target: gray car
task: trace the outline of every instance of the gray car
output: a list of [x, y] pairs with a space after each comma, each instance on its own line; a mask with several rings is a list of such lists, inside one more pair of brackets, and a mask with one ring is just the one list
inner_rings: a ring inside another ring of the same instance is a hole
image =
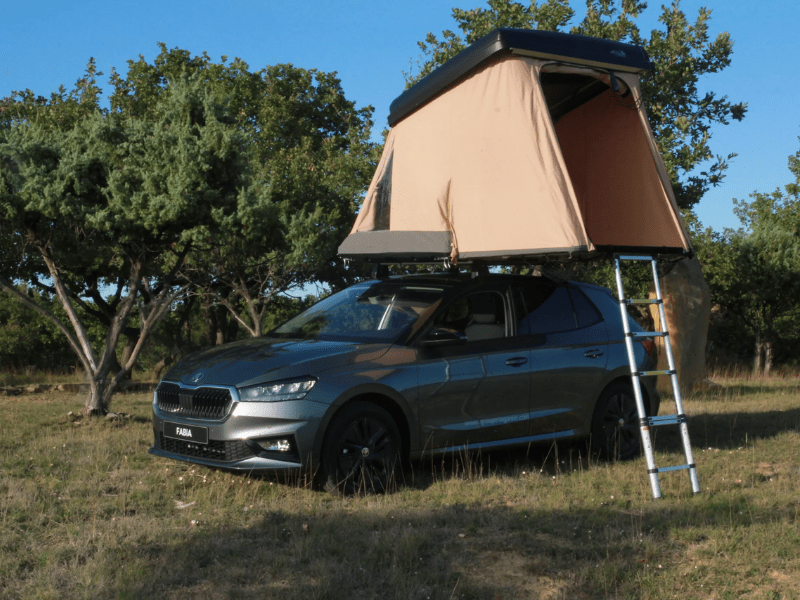
[[[593, 451], [610, 458], [632, 458], [639, 453], [638, 417], [633, 396], [618, 302], [606, 288], [580, 283], [554, 281], [545, 277], [494, 275], [475, 277], [464, 275], [394, 277], [360, 283], [321, 301], [261, 338], [244, 340], [191, 355], [171, 369], [157, 387], [153, 402], [154, 445], [151, 454], [218, 468], [245, 471], [313, 471], [325, 489], [346, 493], [387, 488], [400, 461], [447, 453], [544, 443], [570, 438], [590, 438]], [[649, 415], [658, 414], [659, 398], [651, 378], [644, 378], [642, 391]], [[634, 344], [640, 371], [653, 368], [651, 341]], [[630, 319], [632, 330], [642, 330]]]

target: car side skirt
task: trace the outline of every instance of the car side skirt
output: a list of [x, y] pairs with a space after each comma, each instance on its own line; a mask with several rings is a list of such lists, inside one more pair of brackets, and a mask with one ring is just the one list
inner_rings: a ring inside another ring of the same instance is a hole
[[576, 431], [571, 429], [545, 434], [541, 434], [517, 438], [492, 441], [433, 449], [424, 449], [418, 452], [412, 453], [410, 459], [415, 460], [423, 457], [436, 456], [461, 452], [471, 452], [486, 449], [495, 449], [534, 444], [565, 438], [569, 438], [576, 437]]

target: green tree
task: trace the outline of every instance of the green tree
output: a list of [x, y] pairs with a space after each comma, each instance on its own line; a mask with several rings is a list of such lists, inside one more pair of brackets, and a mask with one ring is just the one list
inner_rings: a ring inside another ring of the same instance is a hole
[[192, 57], [184, 50], [166, 48], [162, 43], [160, 54], [151, 65], [143, 59], [130, 63], [126, 77], [113, 76], [117, 91], [112, 98], [112, 106], [124, 112], [145, 113], [166, 93], [164, 82], [184, 72], [203, 78], [209, 88], [227, 99], [233, 124], [245, 138], [253, 181], [270, 196], [270, 205], [241, 206], [235, 219], [225, 223], [222, 232], [200, 240], [192, 256], [180, 271], [195, 282], [205, 299], [207, 313], [215, 331], [214, 342], [228, 341], [235, 328], [230, 326], [231, 319], [254, 336], [261, 335], [270, 304], [287, 292], [301, 287], [313, 280], [337, 286], [347, 277], [335, 251], [350, 229], [359, 204], [374, 169], [378, 148], [369, 141], [372, 107], [359, 109], [345, 96], [336, 74], [277, 64], [252, 73], [242, 60], [212, 62], [207, 55]]
[[[160, 98], [142, 111], [113, 102], [111, 109], [101, 108], [94, 63], [90, 61], [86, 75], [68, 95], [62, 88], [47, 101], [28, 92], [14, 94], [0, 102], [0, 286], [9, 294], [51, 321], [61, 331], [80, 361], [92, 388], [83, 409], [90, 414], [105, 413], [115, 390], [136, 361], [150, 332], [175, 300], [185, 294], [191, 283], [176, 276], [194, 249], [238, 218], [239, 213], [257, 213], [270, 219], [271, 211], [268, 191], [250, 176], [246, 137], [233, 125], [229, 100], [208, 86], [203, 78], [186, 70], [160, 82]], [[139, 318], [138, 337], [126, 360], [115, 373], [119, 339], [135, 314]], [[104, 346], [98, 352], [92, 347], [84, 314], [107, 318]], [[24, 282], [57, 298], [66, 317], [62, 318], [43, 303], [20, 291], [15, 283]], [[109, 300], [102, 297], [101, 290], [110, 287], [117, 289]]]
[[753, 370], [757, 373], [769, 374], [777, 350], [782, 343], [781, 331], [785, 329], [788, 321], [794, 321], [800, 309], [800, 187], [800, 150], [789, 158], [789, 168], [794, 177], [794, 181], [769, 193], [752, 192], [750, 201], [734, 200], [737, 214], [744, 227], [738, 231], [728, 230], [720, 234], [708, 229], [695, 237], [695, 244], [711, 289], [714, 303], [737, 317], [749, 331], [753, 340]]
[[650, 122], [670, 176], [678, 203], [683, 208], [692, 208], [710, 187], [720, 184], [730, 159], [736, 154], [714, 157], [710, 147], [711, 125], [726, 124], [732, 119], [741, 120], [746, 112], [746, 104], [733, 102], [712, 92], [701, 93], [698, 88], [703, 77], [720, 71], [730, 65], [733, 43], [728, 33], [718, 34], [713, 40], [709, 38], [710, 9], [701, 8], [693, 22], [687, 19], [677, 0], [661, 9], [661, 29], [652, 30], [648, 39], [642, 35], [636, 21], [647, 7], [647, 3], [635, 0], [587, 0], [584, 18], [574, 26], [575, 14], [568, 0], [549, 0], [525, 4], [511, 0], [488, 0], [487, 7], [469, 10], [453, 9], [452, 14], [460, 32], [444, 31], [439, 38], [431, 32], [419, 45], [422, 52], [422, 61], [417, 72], [406, 74], [407, 85], [411, 85], [473, 42], [497, 27], [524, 28], [566, 32], [632, 43], [645, 47], [655, 65], [655, 73], [642, 81], [642, 89]]
[[[162, 45], [155, 62], [131, 61], [125, 78], [112, 71], [109, 108], [103, 108], [93, 60], [72, 91], [61, 88], [47, 100], [25, 90], [0, 101], [0, 287], [56, 324], [80, 360], [93, 389], [84, 409], [92, 414], [105, 412], [115, 389], [132, 369], [156, 323], [168, 313], [178, 333], [189, 320], [170, 309], [177, 300], [198, 292], [216, 316], [215, 327], [230, 329], [219, 317], [225, 314], [257, 336], [270, 312], [269, 306], [281, 294], [314, 278], [338, 286], [345, 278], [341, 265], [331, 256], [347, 232], [374, 165], [376, 146], [368, 141], [372, 108], [358, 109], [347, 100], [335, 75], [281, 64], [254, 72], [240, 59], [215, 61]], [[20, 281], [57, 298], [67, 317], [63, 318], [18, 290]], [[102, 349], [93, 348], [87, 318], [107, 331]], [[166, 352], [166, 361], [191, 341], [182, 335]], [[117, 352], [122, 337], [128, 338], [120, 357]]]

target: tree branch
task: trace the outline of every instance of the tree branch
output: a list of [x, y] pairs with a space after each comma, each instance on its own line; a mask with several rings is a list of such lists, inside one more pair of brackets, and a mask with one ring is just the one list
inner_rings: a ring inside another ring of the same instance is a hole
[[92, 374], [93, 370], [91, 364], [84, 355], [82, 348], [78, 341], [61, 320], [51, 312], [38, 304], [33, 300], [23, 293], [10, 281], [4, 277], [0, 277], [0, 287], [21, 303], [43, 316], [53, 323], [65, 336], [70, 346], [78, 357], [88, 375]]

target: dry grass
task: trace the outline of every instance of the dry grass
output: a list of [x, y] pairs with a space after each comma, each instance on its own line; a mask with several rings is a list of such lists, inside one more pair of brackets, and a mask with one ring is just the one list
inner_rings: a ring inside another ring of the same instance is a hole
[[[610, 465], [587, 460], [582, 444], [508, 452], [415, 465], [404, 474], [405, 485], [392, 495], [342, 499], [308, 489], [302, 483], [233, 475], [151, 457], [150, 399], [146, 395], [118, 397], [113, 408], [130, 416], [113, 421], [71, 421], [65, 414], [80, 409], [82, 398], [62, 393], [0, 398], [0, 596], [7, 598], [439, 598], [795, 598], [800, 592], [800, 379], [788, 377], [767, 380], [727, 379], [723, 387], [685, 400], [703, 494], [693, 497], [685, 472], [662, 476], [663, 500], [652, 501], [643, 461]], [[677, 434], [660, 431], [656, 443], [658, 465], [682, 462]]]
[[[42, 370], [32, 367], [17, 370], [11, 369], [0, 370], [0, 388], [14, 386], [25, 386], [33, 384], [78, 384], [87, 382], [85, 373], [79, 369], [61, 372], [55, 372]], [[157, 374], [152, 371], [133, 370], [132, 380], [138, 382], [154, 382], [158, 380]]]

